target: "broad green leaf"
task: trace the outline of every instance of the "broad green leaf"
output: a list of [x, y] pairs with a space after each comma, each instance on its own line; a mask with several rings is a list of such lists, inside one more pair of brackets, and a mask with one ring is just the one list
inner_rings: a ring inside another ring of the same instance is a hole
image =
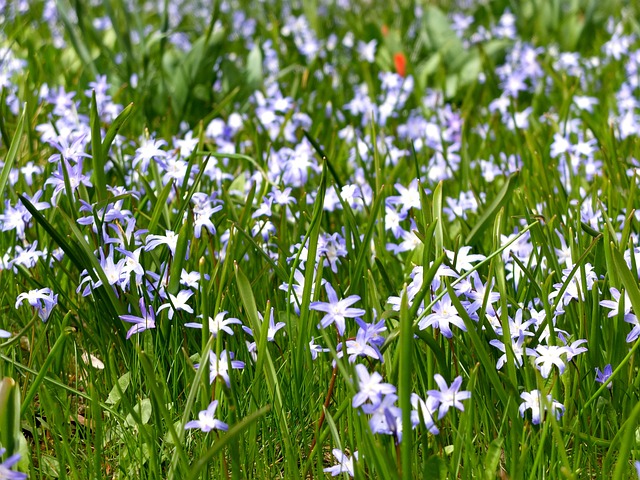
[[246, 76], [247, 86], [251, 89], [258, 88], [262, 82], [262, 53], [258, 43], [256, 43], [248, 55], [246, 65]]
[[484, 474], [486, 480], [491, 480], [495, 479], [496, 474], [496, 470], [500, 461], [500, 458], [503, 452], [502, 448], [504, 443], [504, 439], [502, 437], [498, 437], [491, 442], [487, 451], [484, 461], [484, 468], [485, 476]]
[[134, 408], [137, 417], [135, 420], [131, 413], [125, 417], [125, 421], [129, 426], [133, 427], [137, 427], [140, 425], [146, 425], [149, 421], [151, 417], [152, 409], [152, 404], [150, 398], [143, 398]]
[[436, 455], [432, 455], [432, 456], [428, 458], [424, 464], [423, 473], [422, 478], [426, 479], [443, 480], [447, 477], [447, 469], [445, 461], [441, 457]]
[[119, 402], [123, 393], [126, 391], [130, 384], [131, 378], [131, 372], [126, 372], [117, 380], [118, 386], [114, 386], [110, 392], [106, 401], [107, 404], [112, 405], [117, 405]]

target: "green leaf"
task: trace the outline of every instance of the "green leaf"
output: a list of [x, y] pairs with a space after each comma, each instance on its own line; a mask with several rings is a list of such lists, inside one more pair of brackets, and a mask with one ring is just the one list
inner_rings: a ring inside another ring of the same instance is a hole
[[65, 328], [70, 313], [65, 316], [65, 320], [63, 322], [63, 329], [40, 368], [36, 377], [25, 395], [24, 402], [21, 407], [20, 416], [24, 415], [26, 409], [31, 407], [31, 404], [49, 369], [54, 360], [58, 359], [62, 354], [65, 342], [67, 338], [72, 332], [72, 328]]
[[443, 221], [442, 186], [443, 184], [441, 180], [436, 187], [433, 193], [432, 215], [432, 219], [435, 225], [435, 253], [436, 257], [444, 253], [444, 232]]
[[7, 450], [6, 456], [12, 455], [18, 451], [21, 432], [20, 421], [20, 390], [14, 379], [7, 376], [0, 381], [0, 445]]
[[[409, 315], [409, 310], [406, 283], [401, 296], [400, 317], [400, 338], [398, 351], [400, 368], [399, 377], [399, 406], [403, 412], [411, 412], [411, 402], [412, 384], [411, 380], [414, 369], [413, 360], [413, 326], [412, 319]], [[413, 436], [409, 434], [403, 436], [401, 446], [401, 456], [402, 478], [409, 480], [412, 478], [413, 451]], [[402, 424], [403, 432], [411, 432], [412, 428], [411, 415], [402, 415]]]
[[145, 398], [140, 400], [140, 402], [133, 408], [136, 414], [136, 418], [135, 420], [133, 414], [128, 414], [125, 418], [125, 423], [132, 427], [136, 427], [139, 425], [146, 425], [149, 421], [151, 417], [152, 411], [152, 404], [150, 398]]
[[496, 478], [496, 470], [498, 466], [502, 452], [502, 448], [504, 441], [503, 437], [498, 437], [491, 442], [488, 449], [485, 457], [484, 464], [485, 480], [492, 480]]
[[46, 454], [41, 454], [40, 459], [42, 473], [48, 477], [55, 478], [59, 478], [60, 474], [60, 465], [58, 460], [54, 457], [50, 455]]
[[117, 405], [119, 402], [123, 393], [126, 391], [130, 384], [131, 378], [131, 373], [126, 371], [117, 381], [118, 385], [113, 387], [108, 396], [106, 403], [110, 405]]
[[[166, 388], [166, 384], [162, 384], [158, 380], [154, 369], [151, 363], [149, 356], [143, 351], [138, 350], [138, 356], [145, 375], [146, 383], [150, 390], [151, 394], [151, 399], [154, 403], [154, 408], [158, 409], [161, 416], [164, 420], [170, 435], [174, 443], [173, 448], [178, 449], [179, 463], [183, 471], [187, 471], [188, 460], [184, 451], [179, 435], [174, 427], [173, 418], [167, 408], [169, 401], [161, 384]], [[140, 424], [146, 418], [146, 415], [151, 415], [151, 404], [149, 401], [149, 406], [144, 408], [141, 403], [138, 411], [133, 410], [134, 418], [137, 417], [136, 423]]]
[[180, 288], [180, 284], [181, 274], [187, 258], [187, 252], [189, 241], [193, 234], [192, 225], [192, 221], [189, 217], [184, 223], [178, 235], [178, 239], [174, 255], [172, 260], [169, 279], [169, 284], [167, 290], [168, 293], [175, 295]]
[[271, 399], [275, 407], [275, 411], [285, 446], [285, 452], [293, 459], [297, 458], [294, 452], [291, 441], [290, 431], [284, 411], [284, 405], [282, 393], [277, 373], [265, 341], [263, 346], [260, 342], [264, 337], [261, 336], [262, 328], [267, 329], [267, 324], [263, 327], [257, 314], [257, 309], [252, 289], [248, 280], [237, 264], [235, 264], [236, 281], [239, 293], [245, 310], [245, 314], [249, 317], [254, 335], [254, 339], [258, 342], [257, 349], [263, 354], [258, 356], [255, 371], [256, 378], [260, 376], [263, 369], [267, 385]]
[[216, 440], [213, 446], [200, 457], [190, 471], [191, 478], [198, 478], [201, 471], [208, 466], [212, 458], [222, 451], [229, 443], [238, 437], [248, 428], [270, 410], [270, 406], [266, 406], [244, 417], [242, 421], [230, 428], [226, 434]]
[[131, 103], [125, 107], [111, 124], [108, 129], [102, 142], [102, 158], [105, 159], [108, 157], [111, 146], [116, 136], [119, 132], [122, 127], [131, 114], [134, 106], [133, 103]]
[[97, 109], [97, 103], [95, 89], [92, 93], [92, 97], [90, 113], [91, 137], [91, 147], [93, 166], [94, 185], [96, 188], [97, 196], [99, 201], [105, 201], [107, 197], [105, 166], [105, 161], [101, 141], [101, 137], [100, 118]]
[[4, 165], [0, 174], [0, 198], [4, 198], [4, 192], [10, 172], [14, 165], [18, 149], [21, 142], [27, 108], [26, 104], [19, 119], [8, 153], [4, 160]]
[[259, 45], [257, 42], [250, 52], [247, 58], [246, 68], [245, 72], [247, 85], [251, 90], [258, 88], [262, 83], [263, 76], [262, 67], [262, 53]]
[[465, 245], [473, 245], [487, 227], [491, 226], [493, 223], [493, 218], [497, 213], [510, 199], [514, 189], [516, 188], [519, 175], [519, 171], [517, 171], [508, 177], [505, 183], [491, 203], [485, 210], [465, 240]]
[[426, 479], [441, 480], [445, 480], [447, 473], [447, 469], [445, 461], [440, 457], [436, 455], [432, 455], [424, 464], [423, 473], [422, 478]]
[[155, 232], [161, 216], [163, 213], [167, 205], [167, 199], [170, 193], [173, 186], [173, 180], [171, 180], [162, 190], [157, 198], [155, 202], [152, 206], [152, 212], [151, 219], [149, 223], [148, 228], [149, 232], [151, 233]]

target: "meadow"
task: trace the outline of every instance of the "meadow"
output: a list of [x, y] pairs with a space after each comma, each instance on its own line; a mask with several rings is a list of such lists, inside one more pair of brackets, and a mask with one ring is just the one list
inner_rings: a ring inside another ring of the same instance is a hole
[[0, 0], [0, 479], [265, 479], [269, 478], [472, 479], [631, 479], [640, 477], [640, 321], [640, 193], [640, 6], [620, 0], [369, 1], [313, 0], [300, 2], [232, 0], [128, 1]]

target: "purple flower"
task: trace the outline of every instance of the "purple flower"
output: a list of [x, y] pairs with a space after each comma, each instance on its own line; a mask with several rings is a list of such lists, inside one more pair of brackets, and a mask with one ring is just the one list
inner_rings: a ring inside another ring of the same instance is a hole
[[[608, 364], [604, 367], [604, 371], [600, 371], [600, 370], [597, 366], [595, 370], [596, 372], [596, 382], [604, 384], [608, 381], [612, 374], [612, 364]], [[612, 389], [612, 382], [607, 383], [607, 388]]]
[[134, 324], [128, 331], [126, 337], [128, 339], [134, 334], [140, 333], [146, 330], [155, 328], [155, 313], [151, 305], [147, 311], [147, 309], [142, 298], [141, 297], [139, 304], [142, 317], [131, 315], [121, 315], [120, 319]]
[[159, 148], [168, 144], [165, 140], [146, 139], [136, 151], [133, 160], [133, 165], [134, 169], [139, 163], [142, 171], [146, 171], [152, 158], [167, 158], [167, 152]]
[[321, 345], [317, 344], [314, 343], [315, 339], [312, 339], [309, 343], [309, 349], [311, 354], [312, 360], [316, 360], [317, 358], [319, 353], [329, 352], [330, 350], [327, 348], [322, 347]]
[[358, 451], [354, 452], [352, 457], [347, 456], [347, 455], [338, 449], [333, 449], [332, 452], [338, 462], [339, 463], [331, 467], [323, 469], [326, 472], [331, 473], [332, 476], [336, 476], [342, 473], [348, 473], [352, 478], [354, 475], [354, 468], [353, 463], [354, 459], [358, 460]]
[[[277, 331], [285, 327], [287, 325], [283, 322], [275, 323], [274, 316], [274, 310], [275, 309], [271, 308], [267, 335], [267, 341], [272, 342], [275, 340], [275, 335]], [[252, 329], [246, 326], [242, 326], [243, 330], [249, 335], [254, 336]], [[261, 325], [263, 325], [263, 319], [262, 315], [258, 311], [259, 320], [260, 318]]]
[[[28, 475], [25, 473], [15, 471], [10, 469], [20, 460], [21, 455], [19, 453], [15, 453], [9, 457], [0, 464], [0, 479], [13, 480], [22, 480], [28, 478]], [[4, 455], [7, 449], [0, 447], [0, 457]]]
[[47, 321], [53, 308], [57, 305], [58, 295], [53, 293], [49, 287], [37, 290], [32, 290], [26, 293], [22, 293], [17, 296], [15, 306], [16, 310], [25, 300], [33, 307], [37, 310], [38, 314], [43, 322]]
[[[512, 337], [511, 342], [515, 363], [517, 367], [523, 367], [523, 355], [525, 352], [529, 355], [535, 355], [535, 353], [532, 349], [524, 348], [524, 332], [520, 332], [518, 338]], [[497, 339], [492, 339], [489, 343], [504, 353], [498, 360], [495, 369], [500, 370], [507, 360], [506, 349], [504, 343]]]
[[63, 159], [69, 162], [77, 163], [82, 158], [89, 158], [92, 156], [84, 152], [86, 135], [81, 135], [70, 143], [69, 142], [68, 138], [61, 136], [58, 137], [57, 142], [53, 141], [48, 142], [60, 152], [51, 155], [48, 160], [51, 163], [55, 163]]
[[438, 419], [442, 419], [446, 414], [450, 407], [454, 407], [464, 412], [464, 407], [461, 401], [471, 398], [471, 392], [467, 391], [459, 391], [462, 384], [462, 377], [460, 376], [456, 377], [450, 387], [440, 374], [435, 374], [434, 378], [440, 389], [441, 390], [429, 390], [427, 393], [430, 397], [435, 398], [439, 403], [439, 412]]
[[421, 209], [421, 204], [420, 193], [417, 180], [413, 180], [408, 187], [408, 188], [399, 183], [394, 185], [400, 195], [387, 197], [386, 202], [387, 206], [397, 206], [401, 207], [401, 214], [404, 215], [412, 208]]
[[53, 172], [51, 176], [45, 181], [45, 185], [54, 185], [54, 190], [51, 196], [51, 203], [56, 206], [58, 197], [62, 191], [66, 190], [64, 168], [66, 168], [70, 186], [73, 193], [76, 191], [80, 185], [84, 185], [86, 187], [91, 187], [92, 184], [87, 176], [83, 174], [83, 169], [82, 158], [79, 158], [76, 164], [72, 166], [65, 160], [59, 163], [57, 171]]
[[567, 347], [539, 345], [532, 353], [532, 356], [536, 356], [535, 363], [544, 379], [549, 377], [553, 365], [558, 367], [560, 374], [564, 372], [566, 366], [561, 356], [562, 355], [567, 353]]
[[439, 402], [435, 397], [430, 396], [429, 395], [425, 401], [416, 394], [412, 392], [411, 399], [411, 404], [414, 410], [412, 410], [411, 415], [412, 424], [414, 428], [421, 423], [421, 418], [430, 433], [434, 435], [439, 434], [439, 430], [435, 423], [434, 416], [437, 410], [438, 410]]
[[193, 420], [186, 423], [184, 428], [186, 429], [197, 428], [206, 433], [212, 430], [228, 430], [228, 425], [225, 423], [215, 418], [215, 413], [218, 406], [218, 401], [214, 400], [209, 405], [207, 409], [199, 412], [198, 416], [198, 420]]
[[194, 313], [194, 312], [191, 306], [189, 306], [187, 302], [193, 294], [193, 292], [189, 290], [181, 290], [177, 295], [169, 294], [168, 293], [170, 302], [162, 305], [158, 308], [158, 312], [165, 309], [168, 309], [168, 316], [169, 320], [172, 320], [174, 315], [177, 310], [181, 310], [185, 311], [189, 313]]
[[378, 433], [389, 435], [393, 434], [396, 429], [395, 421], [390, 422], [388, 421], [401, 416], [401, 410], [395, 404], [399, 397], [394, 393], [390, 393], [385, 395], [377, 404], [363, 404], [362, 409], [364, 413], [372, 415], [369, 421], [369, 425], [373, 434]]
[[[355, 339], [346, 340], [345, 344], [350, 363], [353, 363], [357, 357], [361, 357], [368, 356], [372, 358], [377, 359], [383, 362], [384, 360], [383, 356], [376, 346], [369, 344], [369, 339], [367, 336], [367, 331], [361, 328], [358, 331]], [[342, 349], [342, 342], [338, 346], [339, 351], [338, 356], [340, 359], [344, 353]]]
[[[387, 330], [384, 319], [376, 323], [371, 323], [371, 324], [364, 322], [361, 318], [356, 318], [355, 321], [359, 326], [361, 330], [365, 331], [365, 337], [367, 342], [374, 346], [379, 347], [384, 343], [385, 337], [380, 334]], [[375, 308], [373, 311], [374, 321], [377, 315]]]
[[370, 374], [364, 365], [358, 363], [355, 368], [358, 378], [358, 382], [359, 392], [353, 397], [352, 406], [355, 408], [359, 407], [367, 401], [374, 405], [379, 404], [383, 395], [391, 394], [395, 393], [396, 389], [392, 384], [386, 383], [382, 383], [383, 378], [377, 371]]
[[350, 308], [350, 306], [359, 301], [360, 297], [356, 295], [352, 295], [344, 299], [339, 300], [335, 291], [328, 281], [325, 286], [329, 302], [322, 302], [318, 301], [310, 303], [310, 309], [327, 313], [322, 319], [320, 324], [323, 329], [334, 322], [339, 333], [342, 336], [345, 330], [345, 318], [354, 318], [363, 316], [366, 312], [362, 309], [356, 308]]
[[175, 253], [179, 236], [174, 232], [170, 230], [165, 230], [166, 235], [156, 235], [152, 234], [147, 236], [146, 241], [145, 251], [149, 251], [154, 249], [160, 245], [164, 244], [168, 246], [172, 254], [175, 255]]
[[[541, 420], [541, 411], [547, 408], [546, 404], [542, 410], [541, 403], [542, 393], [536, 389], [529, 392], [522, 392], [521, 397], [524, 401], [519, 407], [519, 411], [522, 417], [524, 417], [524, 412], [528, 409], [532, 409], [532, 423], [537, 426]], [[565, 408], [562, 404], [552, 399], [550, 394], [546, 396], [548, 405], [553, 413], [555, 413], [557, 420], [564, 414]]]
[[469, 254], [471, 247], [465, 245], [456, 252], [445, 250], [446, 254], [448, 258], [452, 263], [455, 261], [455, 266], [456, 270], [461, 271], [466, 271], [470, 270], [474, 268], [472, 262], [482, 261], [486, 258], [484, 255], [476, 254]]
[[[223, 311], [217, 314], [214, 318], [208, 317], [208, 321], [209, 331], [212, 336], [216, 338], [220, 331], [223, 331], [230, 335], [234, 334], [229, 325], [236, 324], [243, 324], [238, 318], [231, 318], [225, 319], [227, 312]], [[190, 323], [185, 323], [185, 327], [203, 329], [203, 323], [188, 322]], [[202, 318], [202, 314], [197, 317]]]
[[244, 368], [245, 364], [241, 361], [233, 360], [234, 356], [234, 353], [223, 350], [218, 357], [212, 350], [209, 355], [210, 367], [210, 383], [213, 384], [216, 378], [219, 376], [223, 378], [227, 386], [230, 387], [230, 378], [228, 373], [230, 368], [239, 369]]
[[374, 39], [367, 43], [360, 41], [358, 42], [357, 49], [360, 59], [361, 60], [368, 63], [374, 63], [376, 51], [377, 41]]
[[[569, 344], [565, 345], [566, 359], [569, 363], [573, 358], [574, 356], [583, 353], [589, 350], [585, 347], [579, 346], [588, 342], [586, 339], [581, 339], [576, 341], [569, 345]], [[561, 337], [564, 340], [565, 339]]]
[[446, 338], [453, 338], [453, 333], [450, 327], [451, 323], [466, 332], [466, 328], [463, 319], [459, 316], [455, 308], [452, 304], [451, 300], [448, 294], [445, 294], [434, 306], [431, 314], [427, 316], [419, 322], [419, 328], [423, 330], [430, 326], [432, 326], [439, 329]]

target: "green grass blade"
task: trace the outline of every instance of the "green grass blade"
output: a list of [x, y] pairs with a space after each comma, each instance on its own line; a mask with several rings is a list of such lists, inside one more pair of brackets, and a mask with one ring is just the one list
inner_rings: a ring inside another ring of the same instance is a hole
[[58, 361], [63, 352], [66, 339], [72, 333], [72, 329], [65, 327], [71, 314], [70, 312], [65, 316], [65, 320], [63, 323], [63, 328], [61, 332], [42, 365], [39, 370], [37, 375], [32, 384], [27, 391], [20, 411], [20, 415], [22, 418], [28, 408], [32, 407], [31, 403], [35, 397], [37, 391], [41, 385], [50, 367], [54, 361]]
[[474, 245], [486, 228], [492, 225], [493, 219], [498, 212], [511, 198], [511, 196], [518, 183], [519, 171], [516, 171], [515, 173], [508, 177], [505, 183], [491, 203], [485, 210], [478, 220], [465, 240], [465, 245]]
[[131, 103], [125, 107], [111, 124], [108, 129], [102, 142], [102, 158], [106, 160], [108, 157], [111, 146], [116, 136], [132, 113], [135, 105]]
[[406, 285], [402, 292], [400, 314], [400, 337], [398, 349], [400, 369], [399, 376], [399, 405], [402, 412], [402, 423], [403, 437], [400, 445], [401, 453], [402, 478], [408, 480], [413, 479], [412, 468], [414, 459], [413, 456], [413, 438], [411, 416], [412, 373], [414, 369], [413, 358], [413, 327], [412, 320], [409, 313]]
[[4, 160], [4, 165], [0, 174], [0, 198], [4, 198], [4, 193], [11, 169], [12, 169], [16, 159], [19, 146], [21, 142], [27, 108], [25, 104], [19, 119], [18, 123], [7, 154]]
[[270, 406], [266, 406], [244, 417], [242, 421], [230, 428], [227, 433], [217, 440], [211, 448], [197, 460], [190, 470], [190, 478], [198, 478], [203, 469], [205, 469], [211, 460], [213, 458], [218, 454], [232, 441], [236, 439], [246, 430], [268, 412], [270, 411]]
[[93, 165], [94, 183], [99, 201], [106, 201], [107, 196], [105, 165], [105, 159], [102, 148], [101, 135], [100, 118], [97, 109], [97, 103], [95, 91], [93, 91], [92, 95], [90, 115], [91, 137], [91, 148]]

